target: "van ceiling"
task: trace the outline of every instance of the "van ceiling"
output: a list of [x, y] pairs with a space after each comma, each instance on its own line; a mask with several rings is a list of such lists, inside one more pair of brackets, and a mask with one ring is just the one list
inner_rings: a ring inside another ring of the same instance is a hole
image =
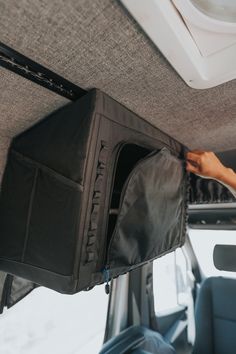
[[[192, 89], [187, 86], [121, 5], [117, 1], [111, 0], [10, 0], [6, 1], [0, 0], [0, 41], [85, 89], [96, 87], [102, 90], [159, 128], [191, 148], [225, 150], [236, 148], [236, 80], [232, 81], [217, 87], [205, 90]], [[1, 69], [0, 90], [0, 171], [2, 171], [10, 138], [68, 101], [61, 97], [2, 68]]]

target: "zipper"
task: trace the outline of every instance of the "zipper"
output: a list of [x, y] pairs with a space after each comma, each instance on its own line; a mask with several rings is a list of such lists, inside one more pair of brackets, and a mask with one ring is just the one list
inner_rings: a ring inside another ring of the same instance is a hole
[[[111, 180], [111, 184], [110, 184], [113, 190], [114, 185], [114, 181], [116, 173], [116, 169], [120, 154], [120, 153], [122, 149], [126, 143], [120, 143], [116, 151], [115, 152], [116, 156], [113, 167], [113, 171]], [[105, 285], [105, 292], [108, 296], [110, 292], [110, 287], [109, 283], [110, 277], [110, 267], [107, 265], [106, 264], [102, 271], [104, 281]], [[107, 263], [105, 262], [107, 255], [107, 248], [106, 246], [102, 259], [102, 264]], [[106, 224], [106, 228], [105, 237], [107, 236], [107, 232], [108, 228], [109, 217], [108, 216]], [[111, 204], [112, 194], [111, 192], [109, 199], [109, 207]]]
[[[111, 237], [108, 247], [106, 247], [106, 251], [104, 256], [104, 260], [105, 266], [102, 271], [105, 284], [105, 290], [106, 294], [109, 294], [109, 290], [110, 288], [109, 284], [110, 272], [110, 264], [109, 255], [111, 248], [112, 243], [117, 229], [117, 221]], [[132, 177], [135, 173], [139, 166], [144, 162], [153, 156], [160, 153], [163, 149], [163, 148], [160, 150], [155, 150], [153, 151], [145, 157], [137, 162], [133, 169], [128, 176], [123, 186], [119, 203], [118, 214], [119, 215], [127, 187]]]
[[[111, 176], [111, 181], [110, 185], [113, 190], [114, 185], [114, 181], [116, 172], [116, 169], [120, 153], [120, 152], [125, 144], [126, 146], [126, 143], [121, 143], [116, 149], [114, 153], [115, 153], [116, 156], [114, 161], [112, 177]], [[104, 235], [105, 238], [107, 235], [108, 226], [109, 218], [107, 218], [105, 231], [104, 233], [105, 237]], [[106, 255], [106, 250], [104, 253], [103, 251], [102, 262], [101, 267], [104, 264]], [[108, 204], [110, 208], [111, 203], [112, 195], [112, 193], [111, 192], [109, 199], [109, 200]]]

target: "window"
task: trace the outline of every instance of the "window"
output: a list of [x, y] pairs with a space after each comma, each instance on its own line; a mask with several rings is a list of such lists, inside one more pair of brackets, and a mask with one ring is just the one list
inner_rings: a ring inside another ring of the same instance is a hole
[[187, 288], [187, 265], [185, 257], [183, 253], [182, 249], [177, 249], [176, 251], [166, 255], [154, 261], [153, 266], [153, 275], [155, 310], [158, 315], [163, 315], [169, 312], [173, 312], [183, 306], [186, 306], [188, 293]]
[[45, 353], [68, 354], [97, 354], [102, 346], [105, 328], [108, 302], [109, 297], [105, 293], [104, 286], [98, 286], [88, 292], [83, 292], [73, 295], [63, 295], [42, 287], [35, 290], [25, 298], [9, 310], [5, 310], [0, 317], [1, 325], [0, 337], [1, 349], [1, 353], [10, 354], [40, 354]]
[[190, 239], [200, 267], [204, 277], [217, 276], [231, 277], [236, 278], [236, 273], [230, 272], [221, 271], [215, 268], [213, 261], [213, 252], [215, 244], [221, 244], [236, 245], [236, 230], [198, 230], [190, 229], [189, 232]]

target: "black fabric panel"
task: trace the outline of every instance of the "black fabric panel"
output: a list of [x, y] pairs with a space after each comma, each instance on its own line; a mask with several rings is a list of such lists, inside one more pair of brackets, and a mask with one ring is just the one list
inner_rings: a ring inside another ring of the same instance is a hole
[[70, 256], [74, 253], [76, 238], [77, 210], [79, 202], [79, 193], [76, 189], [64, 184], [52, 175], [47, 174], [39, 169], [35, 192], [29, 229], [29, 236], [26, 251], [25, 262], [30, 264], [66, 275], [72, 274], [74, 258]]
[[7, 275], [5, 272], [0, 272], [0, 314], [2, 313], [5, 305], [5, 301], [6, 297], [5, 291]]
[[0, 314], [2, 313], [5, 307], [9, 308], [13, 306], [19, 301], [31, 292], [36, 286], [37, 285], [27, 280], [14, 276], [8, 274], [3, 272], [0, 272]]
[[76, 292], [77, 279], [76, 281], [73, 276], [67, 276], [31, 265], [29, 264], [8, 260], [2, 258], [0, 261], [0, 268], [4, 271], [10, 273], [8, 274], [13, 274], [17, 273], [19, 277], [26, 279], [35, 283], [52, 289], [64, 294], [72, 294]]
[[19, 277], [13, 276], [12, 278], [11, 287], [6, 300], [6, 306], [9, 308], [13, 306], [22, 299], [26, 296], [33, 290], [37, 287], [37, 285], [29, 281]]
[[85, 96], [76, 102], [66, 106], [53, 113], [31, 128], [15, 138], [12, 145], [15, 150], [32, 159], [45, 165], [59, 173], [79, 183], [83, 183], [84, 167], [89, 140], [88, 138], [91, 127], [92, 112], [95, 106], [95, 93]]
[[183, 162], [175, 157], [164, 147], [160, 152], [153, 154], [139, 163], [131, 173], [128, 182], [123, 191], [124, 195], [121, 202], [121, 206], [116, 227], [108, 249], [108, 265], [112, 268], [135, 265], [162, 255], [175, 248], [182, 245], [184, 241], [185, 229], [186, 190], [185, 179], [184, 166]]
[[28, 214], [30, 206], [31, 193], [33, 184], [34, 183], [35, 169], [28, 165], [19, 161], [12, 153], [8, 160], [8, 163], [6, 167], [2, 184], [2, 189], [0, 197], [0, 233], [6, 237], [1, 237], [0, 250], [0, 257], [6, 257], [13, 260], [20, 261], [22, 256], [27, 228]]

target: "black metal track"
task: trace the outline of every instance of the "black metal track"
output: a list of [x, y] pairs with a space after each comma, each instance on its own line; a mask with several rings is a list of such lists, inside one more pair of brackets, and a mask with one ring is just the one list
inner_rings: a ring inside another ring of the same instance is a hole
[[60, 76], [41, 65], [28, 58], [16, 51], [11, 48], [0, 42], [0, 66], [1, 66], [21, 76], [62, 96], [74, 101], [86, 94], [88, 92], [83, 89]]

